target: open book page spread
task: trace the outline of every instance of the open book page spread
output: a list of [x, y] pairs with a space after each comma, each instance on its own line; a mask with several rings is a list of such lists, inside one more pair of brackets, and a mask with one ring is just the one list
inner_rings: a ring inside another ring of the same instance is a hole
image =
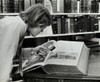
[[[33, 49], [32, 52], [33, 54], [23, 62], [23, 69], [24, 71], [28, 71], [36, 69], [39, 67], [43, 67], [42, 68], [45, 72], [49, 74], [52, 73], [56, 72], [69, 74], [74, 74], [78, 73], [79, 74], [81, 73], [80, 70], [84, 70], [83, 71], [86, 69], [81, 68], [85, 66], [83, 65], [88, 65], [82, 61], [84, 61], [88, 61], [84, 59], [84, 60], [83, 59], [84, 56], [87, 57], [87, 55], [84, 50], [88, 48], [84, 48], [84, 42], [67, 41], [65, 41], [59, 40], [61, 41], [50, 41], [45, 43], [40, 46]], [[85, 53], [82, 53], [83, 52]]]
[[22, 66], [24, 70], [26, 70], [30, 68], [35, 66], [39, 66], [43, 64], [42, 63], [44, 59], [43, 59], [38, 56], [33, 55], [30, 59], [28, 59], [23, 62], [23, 66]]

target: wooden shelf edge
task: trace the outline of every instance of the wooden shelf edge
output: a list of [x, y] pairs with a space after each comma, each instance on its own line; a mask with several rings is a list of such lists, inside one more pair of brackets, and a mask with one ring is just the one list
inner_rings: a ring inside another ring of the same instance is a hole
[[47, 37], [51, 37], [64, 36], [69, 36], [82, 35], [91, 34], [95, 34], [100, 33], [100, 31], [96, 31], [92, 32], [86, 32], [74, 33], [70, 33], [62, 34], [58, 34], [46, 35], [42, 35], [37, 37], [29, 36], [25, 36], [25, 38], [40, 38]]
[[20, 13], [0, 13], [1, 17], [2, 16], [6, 15], [4, 16], [9, 15], [7, 16], [12, 15], [18, 15]]
[[100, 15], [100, 13], [51, 13], [51, 15]]
[[[100, 13], [51, 13], [51, 15], [100, 15]], [[18, 15], [20, 13], [0, 13], [0, 15]]]

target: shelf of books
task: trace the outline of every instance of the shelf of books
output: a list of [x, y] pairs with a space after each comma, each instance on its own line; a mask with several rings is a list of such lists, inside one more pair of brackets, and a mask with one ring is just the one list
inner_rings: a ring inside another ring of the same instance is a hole
[[[52, 12], [51, 11], [52, 19], [52, 27], [53, 35], [48, 35], [49, 37], [56, 36], [64, 36], [73, 35], [90, 34], [99, 33], [100, 27], [100, 14], [99, 9], [100, 11], [100, 5], [99, 0], [0, 0], [0, 16], [11, 15], [9, 16], [14, 16], [18, 15], [18, 13], [26, 9], [32, 5], [37, 4], [42, 4], [47, 7], [51, 8]], [[41, 37], [45, 37], [47, 36], [43, 36]]]
[[37, 4], [43, 4], [43, 0], [0, 0], [0, 13], [17, 13], [22, 11], [26, 9], [32, 5]]

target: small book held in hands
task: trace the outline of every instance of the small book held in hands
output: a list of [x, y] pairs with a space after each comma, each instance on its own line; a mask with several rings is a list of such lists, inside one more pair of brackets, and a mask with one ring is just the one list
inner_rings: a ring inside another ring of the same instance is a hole
[[[36, 69], [41, 67], [47, 74], [79, 74], [86, 75], [87, 73], [88, 66], [89, 52], [90, 49], [84, 44], [84, 42], [71, 41], [67, 41], [59, 40], [60, 41], [48, 42], [45, 43], [41, 46], [48, 48], [49, 45], [49, 48], [52, 44], [55, 48], [52, 50], [48, 50], [47, 48], [46, 56], [44, 58], [41, 56], [34, 54], [24, 61], [23, 60], [22, 68], [23, 66], [23, 71], [26, 72], [28, 72]], [[27, 51], [27, 49], [23, 48], [23, 52]], [[28, 55], [30, 53], [29, 51]]]

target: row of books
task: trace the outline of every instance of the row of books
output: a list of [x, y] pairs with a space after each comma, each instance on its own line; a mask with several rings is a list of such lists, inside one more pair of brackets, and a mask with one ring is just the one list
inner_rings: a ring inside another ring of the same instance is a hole
[[80, 13], [78, 12], [83, 13], [98, 13], [99, 11], [99, 0], [51, 0], [52, 4], [53, 10], [54, 13], [58, 12], [67, 13]]
[[76, 16], [70, 17], [63, 15], [56, 15], [58, 16], [53, 15], [52, 18], [53, 21], [52, 22], [53, 33], [56, 34], [70, 33], [81, 32], [85, 32], [98, 31], [99, 27], [98, 29], [99, 22], [98, 24], [98, 17], [96, 16], [82, 15], [84, 16]]
[[43, 0], [0, 0], [0, 12], [3, 13], [17, 13], [22, 11], [26, 9], [32, 5], [40, 3], [42, 4], [43, 2]]
[[[67, 13], [80, 13], [78, 12], [83, 13], [98, 13], [99, 11], [99, 0], [0, 0], [0, 12], [3, 13], [14, 13], [22, 11], [26, 9], [32, 5], [37, 4], [42, 4], [48, 7], [48, 6], [52, 6], [50, 7], [52, 8], [54, 13], [58, 12]], [[50, 11], [50, 8], [49, 9]]]

